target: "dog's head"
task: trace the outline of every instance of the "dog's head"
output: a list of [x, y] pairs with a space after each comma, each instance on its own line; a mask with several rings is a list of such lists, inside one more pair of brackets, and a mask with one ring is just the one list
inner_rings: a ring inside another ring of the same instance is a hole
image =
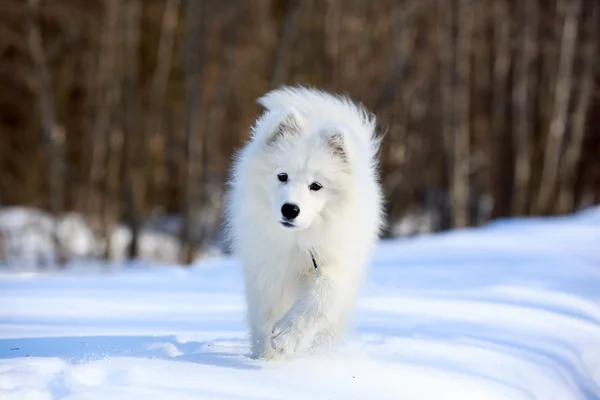
[[347, 132], [345, 127], [339, 124], [326, 124], [311, 118], [304, 118], [295, 108], [287, 108], [270, 115], [261, 126], [261, 156], [264, 160], [262, 171], [266, 176], [265, 184], [270, 202], [272, 216], [279, 225], [287, 230], [301, 230], [323, 221], [328, 209], [342, 203], [348, 194], [349, 187], [348, 182], [351, 172], [350, 154], [346, 138]]

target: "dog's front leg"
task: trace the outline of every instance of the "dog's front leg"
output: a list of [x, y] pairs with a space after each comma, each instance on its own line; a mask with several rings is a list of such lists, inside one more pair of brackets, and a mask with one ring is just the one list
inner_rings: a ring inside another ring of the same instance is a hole
[[315, 335], [325, 324], [329, 318], [335, 318], [337, 314], [338, 299], [341, 293], [337, 287], [340, 282], [335, 285], [333, 280], [325, 274], [322, 274], [307, 285], [298, 299], [291, 308], [273, 327], [271, 339], [271, 344], [274, 350], [285, 355], [293, 354], [312, 341]]

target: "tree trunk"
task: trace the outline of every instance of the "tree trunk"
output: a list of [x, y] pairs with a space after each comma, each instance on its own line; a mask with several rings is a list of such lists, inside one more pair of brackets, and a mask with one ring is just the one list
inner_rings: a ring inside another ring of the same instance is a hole
[[451, 191], [453, 214], [453, 226], [458, 228], [469, 226], [469, 184], [470, 162], [470, 71], [473, 18], [472, 4], [470, 0], [459, 0], [459, 6], [457, 15], [460, 19], [458, 26], [458, 31], [456, 51], [456, 84], [454, 90], [455, 117], [457, 122], [455, 127], [454, 140], [454, 162]]
[[493, 189], [489, 179], [490, 159], [485, 157], [489, 147], [489, 143], [492, 138], [490, 112], [491, 100], [492, 44], [490, 38], [492, 19], [492, 12], [487, 2], [476, 2], [474, 6], [474, 18], [475, 24], [473, 34], [473, 87], [472, 108], [473, 122], [472, 129], [473, 149], [472, 154], [478, 156], [481, 172], [477, 172], [475, 167], [471, 166], [472, 180], [471, 187], [479, 189], [477, 201], [471, 203], [478, 205], [471, 208], [470, 218], [473, 224], [480, 225], [488, 221], [490, 209], [483, 209], [480, 205], [482, 201], [491, 202]]
[[579, 165], [585, 134], [587, 117], [590, 103], [596, 87], [594, 78], [597, 55], [595, 39], [599, 37], [598, 26], [600, 15], [600, 5], [594, 1], [590, 6], [585, 27], [586, 39], [582, 53], [582, 61], [583, 67], [579, 77], [579, 86], [574, 111], [572, 133], [564, 155], [563, 165], [561, 171], [561, 186], [558, 211], [562, 213], [573, 212], [575, 207], [575, 195], [576, 173]]
[[327, 0], [326, 6], [325, 25], [325, 47], [330, 63], [330, 86], [333, 91], [337, 89], [339, 81], [339, 74], [340, 30], [340, 7], [339, 0]]
[[[455, 66], [453, 57], [455, 48], [453, 30], [454, 10], [451, 2], [447, 0], [437, 0], [437, 36], [440, 64], [440, 78], [441, 118], [441, 126], [442, 140], [444, 144], [445, 162], [448, 186], [448, 197], [452, 198], [451, 192], [453, 184], [454, 153], [453, 149], [454, 133], [454, 105], [453, 92], [454, 70]], [[449, 213], [443, 213], [450, 216], [450, 227], [453, 226], [454, 216], [455, 211], [451, 200]]]
[[510, 22], [506, 0], [498, 0], [493, 3], [494, 27], [494, 39], [495, 59], [493, 65], [492, 104], [492, 116], [488, 154], [490, 165], [489, 177], [494, 207], [492, 216], [496, 218], [505, 216], [509, 214], [509, 199], [506, 192], [506, 183], [507, 175], [501, 166], [503, 160], [504, 136], [506, 129], [506, 123], [507, 83], [511, 61], [510, 48]]
[[559, 68], [557, 73], [554, 111], [547, 140], [544, 158], [542, 176], [536, 206], [537, 213], [542, 214], [550, 212], [555, 199], [556, 189], [561, 160], [561, 154], [567, 123], [569, 103], [572, 90], [572, 73], [577, 43], [578, 23], [581, 6], [581, 0], [565, 0], [566, 14], [562, 34], [559, 61]]
[[90, 188], [85, 206], [88, 215], [97, 215], [98, 226], [94, 227], [105, 243], [103, 251], [105, 258], [110, 258], [111, 237], [114, 221], [113, 202], [120, 202], [119, 198], [111, 198], [102, 188], [104, 182], [107, 190], [110, 185], [106, 171], [106, 166], [110, 163], [108, 146], [111, 141], [109, 135], [113, 130], [114, 114], [119, 102], [120, 92], [119, 72], [117, 66], [117, 54], [121, 47], [117, 41], [121, 26], [118, 22], [121, 8], [120, 0], [105, 0], [105, 14], [101, 36], [101, 42], [97, 56], [98, 68], [93, 108], [95, 108], [93, 124], [91, 128], [90, 153]]
[[139, 0], [128, 0], [124, 8], [124, 44], [123, 48], [124, 72], [123, 92], [124, 98], [125, 127], [127, 151], [126, 184], [126, 217], [131, 233], [131, 239], [127, 251], [128, 259], [136, 259], [139, 255], [139, 237], [143, 216], [146, 185], [144, 171], [146, 158], [145, 153], [147, 147], [145, 131], [140, 125], [140, 108], [138, 90], [138, 55], [140, 43], [140, 23], [141, 5]]
[[[226, 178], [227, 163], [223, 156], [221, 149], [227, 121], [227, 104], [233, 91], [233, 85], [239, 71], [235, 52], [231, 52], [225, 61], [221, 74], [221, 78], [208, 117], [208, 122], [206, 130], [207, 134], [203, 136], [205, 140], [204, 148], [203, 189], [202, 207], [207, 218], [204, 218], [205, 224], [202, 228], [203, 233], [201, 235], [204, 239], [214, 238], [219, 228], [219, 221], [222, 214], [223, 200], [223, 183]], [[228, 27], [225, 31], [224, 45], [234, 49], [238, 41], [240, 26], [234, 22], [240, 13], [237, 8], [231, 7], [228, 14]]]
[[181, 0], [166, 0], [163, 13], [160, 38], [156, 58], [156, 67], [153, 75], [151, 87], [151, 103], [149, 113], [147, 117], [147, 126], [146, 131], [149, 136], [150, 153], [153, 160], [150, 178], [155, 189], [154, 193], [162, 193], [165, 189], [168, 174], [166, 165], [165, 120], [165, 112], [164, 108], [171, 68], [175, 41], [178, 23]]
[[58, 265], [62, 266], [66, 261], [66, 256], [60, 243], [57, 230], [58, 220], [64, 210], [64, 152], [63, 148], [65, 137], [64, 129], [57, 125], [52, 80], [44, 48], [38, 19], [39, 15], [40, 0], [28, 0], [29, 13], [28, 18], [28, 44], [31, 57], [34, 63], [36, 78], [36, 87], [39, 109], [48, 165], [50, 207], [54, 220], [55, 225], [52, 230], [52, 237]]
[[536, 1], [523, 1], [517, 4], [517, 23], [520, 28], [517, 35], [520, 39], [520, 46], [515, 61], [515, 69], [513, 91], [513, 125], [512, 134], [515, 157], [514, 186], [512, 208], [512, 215], [526, 215], [528, 210], [529, 189], [531, 176], [532, 139], [531, 130], [533, 116], [531, 110], [530, 73], [531, 65], [536, 55], [536, 38], [538, 13]]
[[300, 7], [300, 0], [286, 0], [286, 14], [281, 26], [281, 32], [277, 47], [276, 54], [270, 85], [271, 89], [275, 89], [276, 88], [285, 82], [289, 54], [292, 50], [292, 42], [296, 29], [296, 25], [298, 18]]
[[185, 85], [186, 107], [185, 142], [184, 156], [185, 160], [184, 183], [184, 193], [182, 197], [182, 219], [180, 235], [181, 250], [180, 259], [181, 264], [190, 264], [193, 260], [196, 246], [192, 243], [191, 232], [192, 222], [198, 211], [197, 206], [200, 195], [197, 182], [201, 173], [198, 167], [202, 165], [202, 144], [199, 121], [202, 83], [203, 57], [203, 7], [201, 2], [194, 0], [187, 0], [187, 27], [185, 49]]

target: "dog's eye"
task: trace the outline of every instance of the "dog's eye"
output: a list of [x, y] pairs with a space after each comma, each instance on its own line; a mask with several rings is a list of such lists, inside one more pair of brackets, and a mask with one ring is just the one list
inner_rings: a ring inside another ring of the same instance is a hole
[[311, 191], [317, 191], [321, 189], [322, 187], [322, 185], [321, 184], [317, 182], [313, 182], [309, 187]]
[[285, 173], [282, 173], [278, 174], [278, 180], [281, 182], [287, 182], [288, 178], [288, 175]]

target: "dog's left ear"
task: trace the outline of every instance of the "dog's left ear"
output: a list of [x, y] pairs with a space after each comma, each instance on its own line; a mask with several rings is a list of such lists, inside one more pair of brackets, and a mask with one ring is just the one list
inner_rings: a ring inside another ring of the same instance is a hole
[[342, 160], [347, 161], [348, 153], [346, 145], [345, 136], [341, 129], [335, 129], [326, 133], [326, 141], [327, 145], [332, 151], [333, 155], [341, 158]]

